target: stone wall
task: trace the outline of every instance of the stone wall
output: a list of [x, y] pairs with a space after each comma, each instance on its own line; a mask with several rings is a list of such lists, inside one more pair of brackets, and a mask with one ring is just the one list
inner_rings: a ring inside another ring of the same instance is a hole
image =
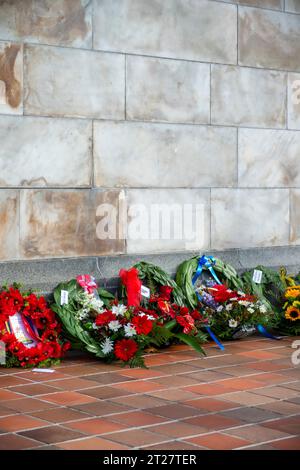
[[300, 245], [300, 0], [8, 0], [0, 0], [0, 260], [25, 260], [47, 258], [181, 251], [186, 248], [182, 240], [134, 240], [127, 236], [118, 240], [96, 238], [97, 207], [102, 204], [119, 205], [120, 199], [132, 204], [141, 202], [148, 206], [159, 202], [183, 204], [191, 202], [204, 206], [203, 238], [195, 248], [217, 250], [236, 248]]

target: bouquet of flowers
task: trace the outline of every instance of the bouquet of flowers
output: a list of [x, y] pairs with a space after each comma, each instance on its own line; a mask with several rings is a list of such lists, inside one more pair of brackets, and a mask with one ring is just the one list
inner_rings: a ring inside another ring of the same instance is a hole
[[[132, 367], [137, 366], [144, 366], [143, 351], [152, 344], [159, 346], [170, 334], [168, 330], [163, 330], [155, 312], [141, 307], [130, 302], [126, 305], [120, 302], [110, 293], [102, 289], [98, 289], [94, 279], [87, 274], [65, 284], [60, 284], [54, 291], [55, 304], [53, 308], [58, 314], [64, 326], [66, 334], [71, 341], [74, 348], [85, 350], [108, 362], [119, 360]], [[67, 302], [62, 303], [62, 292], [68, 292]]]
[[70, 343], [62, 341], [61, 332], [61, 325], [56, 315], [49, 307], [44, 297], [38, 297], [32, 292], [22, 293], [17, 284], [9, 287], [3, 287], [0, 293], [0, 340], [5, 344], [5, 367], [19, 366], [26, 367], [34, 366], [47, 367], [53, 364], [57, 364], [69, 347]]
[[196, 289], [201, 299], [202, 308], [213, 331], [219, 336], [224, 339], [237, 339], [255, 333], [257, 325], [269, 326], [273, 321], [273, 315], [271, 310], [262, 302], [252, 295], [248, 295], [240, 291], [235, 291], [222, 284], [211, 283], [205, 286], [203, 285]]
[[175, 340], [183, 342], [189, 345], [202, 354], [205, 354], [201, 346], [206, 340], [206, 336], [201, 330], [201, 326], [207, 321], [202, 314], [197, 310], [191, 310], [183, 305], [179, 305], [173, 301], [174, 297], [174, 286], [158, 284], [156, 293], [148, 289], [148, 296], [142, 295], [143, 287], [138, 269], [134, 267], [127, 271], [121, 269], [120, 276], [127, 295], [127, 301], [128, 305], [134, 305], [145, 314], [151, 315], [157, 317], [157, 326], [161, 327], [155, 331], [159, 338], [158, 344], [169, 344]]
[[300, 285], [288, 286], [284, 294], [286, 302], [283, 306], [284, 318], [281, 318], [279, 325], [279, 329], [284, 332], [291, 335], [300, 335]]

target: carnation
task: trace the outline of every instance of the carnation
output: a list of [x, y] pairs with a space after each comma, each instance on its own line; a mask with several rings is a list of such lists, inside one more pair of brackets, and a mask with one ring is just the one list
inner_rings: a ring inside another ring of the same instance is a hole
[[114, 321], [110, 321], [108, 325], [109, 329], [114, 332], [118, 331], [121, 327], [122, 326], [120, 322], [117, 320], [112, 320]]
[[113, 313], [117, 316], [124, 316], [125, 312], [127, 311], [127, 307], [125, 305], [121, 304], [117, 305], [114, 305], [111, 310], [112, 310], [112, 314]]

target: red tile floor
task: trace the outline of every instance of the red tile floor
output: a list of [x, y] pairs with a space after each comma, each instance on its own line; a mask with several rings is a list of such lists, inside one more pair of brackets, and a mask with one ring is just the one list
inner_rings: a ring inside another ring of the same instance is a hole
[[91, 358], [80, 356], [67, 359], [51, 374], [13, 369], [0, 368], [0, 449], [160, 449], [164, 450], [229, 449], [300, 449], [300, 366], [293, 366], [291, 359], [293, 338], [287, 338], [277, 341], [254, 337], [245, 340], [228, 343], [223, 353], [212, 344], [206, 345], [207, 357], [203, 358], [186, 346], [180, 345], [146, 356], [146, 362], [149, 369], [125, 369], [117, 365], [106, 365]]

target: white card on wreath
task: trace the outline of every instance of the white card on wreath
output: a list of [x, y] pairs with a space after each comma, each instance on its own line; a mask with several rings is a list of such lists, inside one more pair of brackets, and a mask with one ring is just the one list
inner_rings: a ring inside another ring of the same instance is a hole
[[150, 298], [150, 289], [147, 287], [143, 285], [141, 287], [141, 294], [143, 297]]
[[260, 284], [262, 280], [262, 274], [263, 274], [261, 270], [257, 270], [255, 269], [253, 273], [253, 282], [257, 283], [255, 284]]
[[68, 304], [68, 298], [69, 294], [68, 291], [64, 290], [61, 290], [61, 297], [60, 304], [63, 305]]

